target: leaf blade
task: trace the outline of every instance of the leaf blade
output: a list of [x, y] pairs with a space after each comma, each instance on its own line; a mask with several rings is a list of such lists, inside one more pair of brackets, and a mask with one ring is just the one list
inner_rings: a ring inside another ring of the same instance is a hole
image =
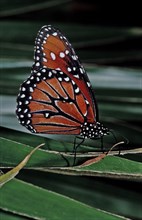
[[[2, 197], [2, 201], [0, 201], [0, 205], [3, 210], [5, 210], [5, 206], [9, 212], [14, 212], [21, 215], [38, 219], [50, 219], [54, 220], [67, 219], [80, 219], [84, 220], [89, 219], [94, 219], [94, 215], [97, 219], [107, 220], [108, 219], [113, 220], [122, 219], [122, 218], [117, 216], [113, 216], [113, 214], [103, 212], [103, 211], [99, 210], [74, 200], [58, 194], [30, 184], [14, 179], [2, 188], [0, 193]], [[11, 202], [11, 198], [14, 198], [12, 204]]]

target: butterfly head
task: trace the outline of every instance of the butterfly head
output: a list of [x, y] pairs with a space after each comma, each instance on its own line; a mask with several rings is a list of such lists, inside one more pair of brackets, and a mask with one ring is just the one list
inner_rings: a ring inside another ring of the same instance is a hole
[[100, 138], [104, 136], [109, 134], [109, 129], [103, 126], [104, 125], [99, 122], [93, 123], [91, 123], [85, 122], [81, 127], [81, 131], [80, 135], [84, 137], [85, 139], [88, 138]]

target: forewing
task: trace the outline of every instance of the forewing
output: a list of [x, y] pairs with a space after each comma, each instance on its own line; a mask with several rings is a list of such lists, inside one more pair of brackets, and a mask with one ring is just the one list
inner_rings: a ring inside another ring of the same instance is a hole
[[88, 119], [87, 120], [91, 122], [94, 122], [97, 116], [97, 107], [90, 82], [85, 71], [83, 66], [81, 64], [72, 46], [67, 39], [59, 30], [55, 28], [50, 25], [49, 25], [41, 28], [41, 29], [38, 33], [35, 43], [35, 62], [32, 69], [33, 72], [36, 73], [41, 69], [46, 67], [47, 68], [53, 69], [55, 70], [59, 70], [65, 73], [70, 79], [74, 81], [77, 86], [82, 92], [82, 93], [86, 99], [89, 103], [91, 108], [93, 109], [94, 115], [88, 115]]

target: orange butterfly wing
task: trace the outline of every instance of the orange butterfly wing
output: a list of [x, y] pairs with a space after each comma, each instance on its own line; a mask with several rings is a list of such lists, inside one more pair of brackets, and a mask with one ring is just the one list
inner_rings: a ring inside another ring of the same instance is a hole
[[[92, 109], [92, 114], [87, 116], [88, 122], [92, 123], [97, 120], [98, 120], [97, 106], [92, 90], [91, 85], [84, 68], [81, 64], [72, 46], [63, 34], [57, 29], [49, 25], [47, 26], [42, 27], [37, 36], [35, 43], [35, 63], [33, 66], [33, 70], [36, 71], [43, 67], [43, 66], [51, 69], [60, 70], [65, 73], [76, 83], [77, 87], [81, 90], [83, 94], [90, 104], [90, 108]], [[93, 113], [93, 118], [92, 116]]]
[[20, 93], [18, 97], [18, 103], [17, 114], [20, 121], [22, 125], [26, 126], [30, 131], [38, 133], [43, 133], [66, 134], [80, 134], [81, 130], [81, 126], [84, 122], [84, 118], [88, 114], [92, 114], [88, 103], [84, 96], [78, 88], [74, 81], [67, 77], [66, 74], [58, 70], [51, 70], [44, 68], [38, 72], [33, 74], [22, 84]]
[[68, 40], [63, 36], [59, 30], [48, 25], [41, 28], [37, 36], [35, 43], [35, 52], [34, 56], [35, 62], [32, 68], [32, 75], [21, 85], [20, 92], [17, 99], [17, 104], [18, 102], [16, 113], [20, 123], [31, 131], [38, 133], [61, 134], [78, 134], [84, 136], [85, 138], [102, 136], [108, 132], [108, 129], [104, 128], [98, 121], [97, 107], [90, 82], [85, 71]]

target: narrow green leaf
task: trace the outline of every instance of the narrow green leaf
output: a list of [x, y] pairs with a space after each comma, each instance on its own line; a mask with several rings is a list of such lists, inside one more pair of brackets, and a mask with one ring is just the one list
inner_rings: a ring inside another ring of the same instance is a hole
[[[64, 158], [59, 152], [53, 151], [47, 151], [39, 149], [33, 156], [26, 166], [31, 168], [45, 170], [43, 171], [62, 173], [60, 174], [77, 175], [102, 176], [106, 177], [121, 178], [129, 178], [138, 179], [138, 180], [142, 179], [142, 163], [129, 160], [120, 157], [108, 156], [107, 156], [102, 160], [97, 163], [91, 165], [86, 167], [78, 167], [80, 166], [72, 167], [64, 167], [71, 163], [72, 166], [73, 162], [73, 157], [75, 157], [69, 154], [65, 154]], [[0, 153], [2, 157], [2, 162], [1, 167], [12, 167], [18, 164], [21, 159], [26, 152], [30, 152], [31, 147], [2, 138], [0, 140], [1, 149], [0, 147]], [[87, 159], [82, 155], [81, 159], [79, 156], [80, 161], [84, 159], [85, 160]], [[66, 155], [66, 159], [65, 161], [65, 157]]]
[[1, 209], [8, 211], [10, 213], [14, 213], [31, 218], [36, 219], [50, 219], [55, 220], [66, 219], [64, 220], [71, 219], [80, 219], [84, 220], [89, 219], [100, 219], [105, 220], [110, 219], [108, 220], [126, 219], [119, 216], [114, 216], [113, 214], [107, 213], [84, 204], [74, 200], [58, 194], [35, 186], [15, 179], [3, 186], [0, 192], [1, 199], [0, 202]]
[[71, 175], [77, 175], [92, 176], [96, 176], [100, 177], [100, 176], [109, 178], [127, 179], [141, 181], [142, 179], [142, 163], [137, 162], [129, 160], [119, 157], [111, 156], [107, 156], [102, 160], [89, 166], [83, 167], [78, 166], [71, 168], [72, 167], [66, 168], [52, 168], [44, 169], [51, 172], [66, 174]]

